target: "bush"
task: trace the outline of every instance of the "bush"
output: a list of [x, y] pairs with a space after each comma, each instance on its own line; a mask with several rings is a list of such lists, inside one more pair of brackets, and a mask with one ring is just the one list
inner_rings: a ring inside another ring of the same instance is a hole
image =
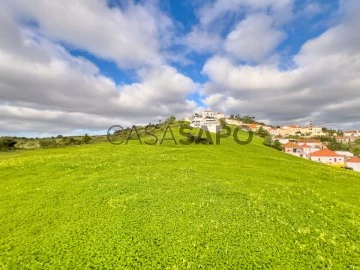
[[164, 122], [167, 124], [173, 124], [176, 120], [175, 116], [171, 115], [173, 116], [171, 116]]
[[91, 139], [91, 137], [87, 134], [85, 134], [83, 138], [83, 142], [87, 144], [88, 144]]
[[56, 147], [57, 145], [57, 144], [55, 140], [56, 139], [40, 139], [39, 143], [40, 145], [40, 147], [45, 148], [49, 148]]
[[356, 156], [360, 156], [360, 148], [356, 148], [353, 150], [353, 154], [358, 155]]
[[226, 124], [226, 119], [223, 117], [222, 119], [221, 117], [219, 121], [221, 126], [225, 126], [227, 123]]
[[282, 147], [280, 142], [278, 141], [280, 140], [277, 140], [273, 141], [271, 137], [272, 136], [268, 136], [264, 139], [266, 140], [262, 143], [266, 146], [271, 147], [277, 150], [282, 151]]
[[16, 148], [15, 146], [17, 142], [18, 141], [16, 141], [12, 139], [6, 138], [4, 139], [0, 139], [0, 151], [5, 151], [12, 150]]
[[258, 131], [256, 133], [257, 135], [263, 138], [265, 138], [269, 136], [270, 135], [268, 131], [267, 131], [262, 127], [260, 127]]
[[71, 137], [69, 139], [69, 143], [68, 141], [67, 145], [80, 145], [81, 143], [82, 142]]

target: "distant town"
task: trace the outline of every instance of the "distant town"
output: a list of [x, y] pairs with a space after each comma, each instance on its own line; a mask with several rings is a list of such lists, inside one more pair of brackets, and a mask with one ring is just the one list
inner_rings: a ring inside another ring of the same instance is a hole
[[217, 126], [224, 124], [244, 126], [258, 135], [265, 138], [264, 144], [275, 148], [288, 154], [333, 166], [341, 167], [360, 172], [360, 130], [334, 130], [323, 127], [316, 126], [311, 122], [306, 126], [291, 125], [283, 126], [273, 126], [263, 123], [257, 122], [253, 116], [230, 115], [228, 118], [222, 113], [206, 110], [201, 113], [195, 113], [190, 118], [183, 119], [190, 122], [192, 127], [206, 129], [212, 132], [218, 132]]

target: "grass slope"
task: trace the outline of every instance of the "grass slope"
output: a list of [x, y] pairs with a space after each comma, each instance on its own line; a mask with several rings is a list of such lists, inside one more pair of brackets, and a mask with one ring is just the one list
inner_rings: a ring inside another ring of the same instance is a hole
[[220, 145], [205, 145], [177, 146], [171, 144], [160, 146], [146, 146], [131, 142], [127, 145], [116, 146], [106, 143], [76, 147], [0, 154], [0, 269], [157, 269], [217, 269], [221, 268], [236, 269], [274, 268], [281, 269], [306, 269], [311, 268], [360, 269], [360, 178], [358, 173], [330, 167], [291, 156], [263, 146], [260, 139], [255, 139], [252, 144], [244, 146], [236, 144], [229, 138]]

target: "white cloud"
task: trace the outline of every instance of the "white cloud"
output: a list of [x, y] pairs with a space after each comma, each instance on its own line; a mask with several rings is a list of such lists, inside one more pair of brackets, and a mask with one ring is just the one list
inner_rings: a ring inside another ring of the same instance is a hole
[[136, 71], [138, 75], [137, 82], [127, 85], [116, 85], [113, 80], [102, 75], [97, 67], [85, 58], [71, 56], [64, 48], [29, 28], [19, 26], [4, 10], [0, 20], [0, 35], [10, 38], [0, 39], [0, 90], [1, 96], [0, 103], [1, 125], [11, 132], [24, 131], [35, 131], [43, 133], [54, 131], [84, 128], [105, 129], [109, 124], [128, 123], [145, 123], [174, 114], [180, 116], [190, 113], [196, 108], [196, 104], [186, 98], [196, 89], [196, 84], [189, 78], [179, 73], [176, 69], [165, 64], [144, 65]]
[[263, 14], [252, 14], [238, 24], [233, 31], [228, 34], [225, 43], [225, 50], [232, 55], [242, 60], [259, 62], [271, 54], [279, 43], [284, 39], [285, 33], [282, 32], [273, 28], [273, 21], [270, 16]]
[[[358, 1], [343, 1], [341, 8], [341, 22], [318, 37], [305, 43], [293, 60], [295, 68], [291, 70], [280, 70], [277, 65], [275, 49], [285, 36], [281, 29], [293, 14], [293, 0], [216, 0], [202, 6], [198, 12], [199, 24], [192, 27], [182, 44], [195, 51], [217, 53], [208, 59], [202, 71], [210, 80], [201, 86], [166, 63], [169, 59], [186, 61], [182, 55], [175, 55], [167, 48], [175, 42], [174, 23], [156, 7], [145, 2], [134, 4], [130, 0], [121, 8], [109, 8], [103, 0], [45, 1], [5, 0], [0, 3], [0, 124], [7, 133], [21, 132], [59, 133], [63, 130], [70, 132], [77, 129], [105, 129], [112, 124], [147, 123], [173, 114], [181, 117], [201, 108], [188, 98], [198, 87], [207, 107], [228, 113], [251, 113], [262, 119], [284, 122], [291, 121], [297, 122], [313, 120], [319, 123], [359, 123], [358, 117], [360, 80], [360, 45], [359, 18], [360, 5]], [[103, 75], [95, 64], [84, 58], [72, 56], [62, 44], [90, 52], [98, 57], [114, 61], [121, 68], [135, 70], [135, 82], [118, 86], [114, 80]], [[237, 22], [230, 32], [221, 37], [228, 18]], [[239, 59], [246, 62], [258, 62], [257, 66], [237, 63]], [[308, 7], [317, 13], [316, 6]]]
[[201, 25], [209, 25], [213, 23], [218, 20], [222, 17], [226, 16], [230, 13], [234, 14], [241, 12], [251, 13], [258, 12], [270, 12], [276, 19], [276, 23], [283, 23], [291, 18], [293, 4], [294, 0], [217, 0], [204, 6], [199, 10], [198, 14]]
[[[358, 30], [360, 23], [358, 16], [352, 16], [360, 11], [360, 4], [353, 6], [344, 13], [343, 21], [338, 25], [331, 28], [318, 37], [305, 43], [300, 51], [294, 58], [297, 67], [292, 70], [281, 70], [275, 65], [261, 65], [255, 66], [239, 65], [227, 58], [216, 56], [209, 59], [203, 68], [203, 72], [209, 76], [210, 80], [203, 89], [203, 95], [211, 95], [204, 100], [205, 104], [212, 100], [211, 96], [215, 94], [217, 89], [223, 89], [222, 94], [232, 101], [236, 106], [222, 102], [216, 104], [210, 103], [215, 108], [226, 108], [227, 113], [252, 113], [261, 118], [284, 122], [313, 120], [319, 123], [338, 123], [342, 124], [351, 122], [355, 125], [359, 125], [358, 115], [360, 92], [360, 80], [358, 74], [360, 74], [360, 35]], [[345, 7], [351, 3], [344, 3]]]
[[207, 32], [207, 31], [198, 27], [194, 27], [191, 32], [186, 35], [182, 40], [182, 44], [186, 46], [190, 49], [197, 52], [204, 52], [202, 51], [210, 52], [214, 52], [220, 49], [221, 49], [222, 43], [222, 39], [218, 34], [214, 33]]
[[115, 8], [110, 9], [107, 5], [106, 1], [98, 0], [69, 0], [57, 1], [37, 0], [31, 1], [21, 0], [5, 1], [9, 9], [19, 17], [25, 17], [36, 22], [39, 27], [39, 31], [45, 35], [57, 40], [62, 41], [74, 47], [86, 50], [102, 58], [114, 60], [119, 66], [124, 68], [135, 67], [146, 64], [161, 64], [164, 60], [159, 51], [167, 40], [167, 31], [170, 31], [172, 24], [171, 20], [152, 5], [146, 5], [134, 4], [129, 1], [123, 9]]

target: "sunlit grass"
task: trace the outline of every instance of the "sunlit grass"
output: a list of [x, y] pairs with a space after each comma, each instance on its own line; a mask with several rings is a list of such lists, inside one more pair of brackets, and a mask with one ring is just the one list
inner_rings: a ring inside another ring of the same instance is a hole
[[255, 138], [252, 144], [243, 146], [234, 143], [232, 139], [223, 139], [220, 145], [175, 145], [170, 141], [163, 145], [147, 146], [134, 141], [126, 145], [115, 146], [108, 143], [63, 148], [0, 154], [0, 270], [2, 265], [7, 269], [72, 269], [103, 268], [194, 269], [198, 268], [211, 269], [227, 268], [232, 269], [260, 268], [301, 269], [315, 268], [354, 269], [360, 265], [360, 178], [358, 173], [331, 167], [287, 155], [262, 145], [261, 139]]

